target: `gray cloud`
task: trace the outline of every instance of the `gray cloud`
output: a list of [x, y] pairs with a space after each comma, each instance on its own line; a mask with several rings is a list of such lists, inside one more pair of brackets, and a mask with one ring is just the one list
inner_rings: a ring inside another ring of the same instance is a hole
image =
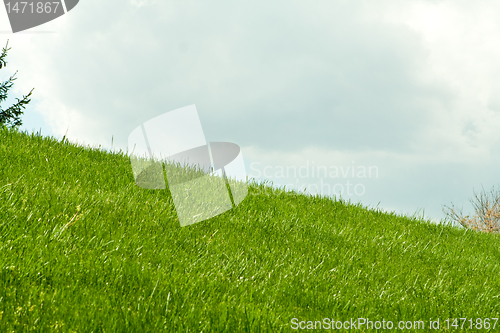
[[49, 43], [44, 61], [57, 70], [51, 73], [59, 101], [102, 123], [95, 130], [111, 129], [116, 137], [124, 138], [135, 124], [172, 109], [193, 103], [197, 104], [209, 136], [272, 149], [294, 150], [313, 145], [343, 149], [382, 149], [400, 151], [407, 150], [429, 120], [430, 110], [425, 101], [450, 99], [450, 93], [418, 81], [413, 74], [425, 65], [425, 54], [417, 34], [402, 26], [391, 26], [386, 23], [362, 21], [360, 5], [333, 4], [311, 9], [308, 3], [292, 2], [273, 6], [184, 3], [155, 3], [138, 8], [121, 2], [99, 2], [99, 11], [87, 9], [96, 4], [89, 1], [83, 5], [88, 7], [72, 17], [67, 30]]
[[[257, 153], [248, 154], [252, 160], [275, 165], [283, 162], [265, 156], [274, 154], [289, 164], [303, 164], [306, 159], [323, 158], [328, 164], [350, 163], [353, 153], [366, 164], [377, 164], [385, 177], [370, 183], [370, 191], [360, 200], [414, 212], [417, 207], [430, 208], [435, 216], [440, 215], [439, 205], [451, 202], [457, 190], [466, 191], [458, 202], [466, 202], [475, 183], [492, 184], [500, 179], [494, 171], [497, 164], [500, 139], [495, 128], [498, 119], [498, 76], [487, 77], [480, 73], [499, 73], [494, 67], [494, 50], [480, 48], [475, 45], [478, 35], [499, 41], [497, 32], [474, 26], [455, 18], [456, 13], [482, 18], [477, 22], [489, 22], [479, 5], [477, 10], [464, 2], [457, 10], [450, 2], [402, 2], [384, 1], [373, 4], [360, 1], [321, 1], [225, 2], [105, 1], [87, 0], [45, 29], [58, 30], [57, 34], [14, 36], [13, 63], [36, 89], [36, 108], [56, 135], [62, 136], [67, 130], [70, 139], [109, 147], [113, 134], [115, 147], [125, 149], [130, 131], [150, 118], [187, 105], [196, 104], [207, 140], [234, 142]], [[426, 27], [445, 25], [434, 35]], [[483, 98], [485, 89], [486, 85], [492, 92]], [[482, 57], [475, 62], [476, 50]], [[313, 147], [317, 155], [307, 153]], [[485, 41], [477, 45], [492, 45]]]

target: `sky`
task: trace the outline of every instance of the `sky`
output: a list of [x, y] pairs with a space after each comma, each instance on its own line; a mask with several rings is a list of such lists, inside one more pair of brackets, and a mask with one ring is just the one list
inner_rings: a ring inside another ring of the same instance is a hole
[[166, 112], [190, 105], [196, 105], [207, 141], [226, 141], [238, 144], [241, 148], [249, 177], [295, 190], [339, 197], [366, 206], [411, 216], [415, 214], [436, 221], [444, 219], [443, 207], [453, 205], [473, 214], [469, 200], [481, 187], [488, 191], [500, 183], [500, 60], [500, 24], [496, 16], [500, 4], [487, 1], [357, 1], [305, 0], [235, 2], [229, 1], [82, 0], [72, 11], [50, 22], [13, 35], [5, 9], [0, 7], [0, 46], [9, 41], [8, 67], [0, 71], [0, 82], [18, 70], [18, 79], [10, 94], [11, 101], [35, 88], [31, 103], [24, 113], [22, 129], [60, 138], [65, 135], [71, 142], [109, 149], [126, 151], [128, 135], [140, 124]]

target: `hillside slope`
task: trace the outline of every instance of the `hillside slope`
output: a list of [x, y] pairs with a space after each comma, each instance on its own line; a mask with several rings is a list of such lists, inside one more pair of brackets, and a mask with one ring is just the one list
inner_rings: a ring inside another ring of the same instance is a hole
[[168, 190], [144, 190], [134, 184], [129, 159], [123, 154], [112, 154], [35, 135], [0, 129], [0, 332], [27, 330], [95, 332], [222, 331], [291, 331], [293, 317], [299, 321], [348, 320], [360, 317], [383, 321], [425, 321], [440, 319], [442, 329], [446, 318], [498, 318], [500, 314], [500, 237], [496, 235], [473, 232], [386, 213], [339, 201], [277, 190], [263, 184], [251, 184], [247, 198], [236, 208], [209, 220], [180, 228]]

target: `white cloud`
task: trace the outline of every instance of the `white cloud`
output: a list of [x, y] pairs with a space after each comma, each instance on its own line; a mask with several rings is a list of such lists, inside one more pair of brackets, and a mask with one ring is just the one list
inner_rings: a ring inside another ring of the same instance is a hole
[[455, 93], [454, 101], [435, 114], [426, 131], [426, 138], [421, 142], [423, 147], [433, 147], [436, 153], [450, 161], [475, 162], [481, 163], [496, 157], [500, 140], [500, 114], [498, 106], [498, 94], [500, 66], [497, 60], [500, 56], [500, 26], [495, 16], [495, 5], [488, 2], [477, 2], [473, 5], [467, 2], [445, 1], [437, 3], [425, 2], [415, 2], [402, 8], [390, 8], [384, 18], [394, 24], [405, 24], [422, 36], [424, 46], [428, 51], [428, 65], [425, 71], [419, 74], [423, 80], [438, 82], [444, 86], [450, 87]]
[[247, 162], [259, 162], [263, 165], [302, 165], [309, 161], [327, 165], [348, 165], [354, 161], [359, 164], [379, 166], [380, 178], [366, 181], [367, 191], [360, 201], [413, 212], [420, 206], [439, 218], [441, 204], [466, 202], [474, 186], [494, 184], [500, 180], [497, 174], [500, 143], [500, 91], [499, 76], [500, 30], [490, 2], [440, 1], [384, 1], [372, 2], [350, 1], [279, 1], [256, 3], [215, 2], [105, 1], [87, 0], [63, 17], [32, 30], [58, 33], [1, 35], [11, 39], [11, 66], [20, 70], [16, 95], [35, 87], [33, 115], [42, 115], [51, 132], [60, 137], [68, 130], [70, 140], [109, 147], [113, 135], [116, 148], [126, 149], [127, 136], [137, 125], [162, 113], [196, 103], [208, 141], [231, 141], [241, 145]]

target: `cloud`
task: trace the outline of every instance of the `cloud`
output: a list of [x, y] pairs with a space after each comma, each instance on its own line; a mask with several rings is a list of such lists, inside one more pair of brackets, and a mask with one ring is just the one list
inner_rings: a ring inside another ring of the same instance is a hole
[[[112, 128], [119, 137], [128, 132], [124, 123], [136, 122], [194, 101], [202, 113], [205, 109], [207, 122], [222, 135], [231, 137], [245, 145], [258, 144], [264, 147], [292, 150], [312, 145], [345, 149], [405, 149], [426, 121], [425, 99], [440, 98], [413, 77], [413, 72], [424, 66], [421, 57], [423, 52], [416, 34], [407, 28], [396, 28], [383, 22], [364, 22], [360, 5], [328, 5], [321, 3], [317, 7], [301, 2], [283, 2], [275, 6], [247, 5], [220, 5], [193, 3], [143, 3], [141, 7], [113, 1], [99, 4], [100, 11], [83, 10], [68, 18], [64, 30], [55, 37], [34, 40], [37, 49], [46, 49], [43, 57], [35, 52], [38, 63], [43, 62], [51, 82], [50, 93], [61, 104], [53, 113], [51, 124], [60, 133], [64, 126], [56, 121], [69, 108], [100, 121], [83, 124], [75, 117], [75, 125], [90, 127], [84, 131], [97, 139], [106, 128]], [[96, 4], [88, 1], [88, 8]], [[247, 130], [254, 129], [254, 136]]]
[[236, 142], [248, 153], [249, 162], [298, 165], [314, 160], [330, 165], [355, 163], [377, 164], [385, 178], [373, 181], [362, 200], [375, 201], [378, 195], [390, 207], [432, 206], [434, 217], [438, 214], [437, 205], [448, 201], [459, 189], [465, 192], [458, 202], [465, 202], [475, 183], [492, 184], [500, 180], [494, 171], [499, 162], [500, 132], [499, 66], [496, 60], [500, 54], [499, 26], [489, 2], [441, 1], [382, 1], [374, 3], [358, 1], [284, 1], [237, 3], [231, 2], [98, 1], [87, 0], [68, 14], [39, 28], [56, 34], [17, 34], [12, 37], [12, 66], [20, 69], [19, 92], [35, 86], [33, 114], [41, 115], [54, 135], [63, 136], [67, 130], [70, 140], [109, 147], [113, 135], [115, 147], [125, 149], [128, 135], [137, 125], [162, 113], [196, 103], [207, 140]]

